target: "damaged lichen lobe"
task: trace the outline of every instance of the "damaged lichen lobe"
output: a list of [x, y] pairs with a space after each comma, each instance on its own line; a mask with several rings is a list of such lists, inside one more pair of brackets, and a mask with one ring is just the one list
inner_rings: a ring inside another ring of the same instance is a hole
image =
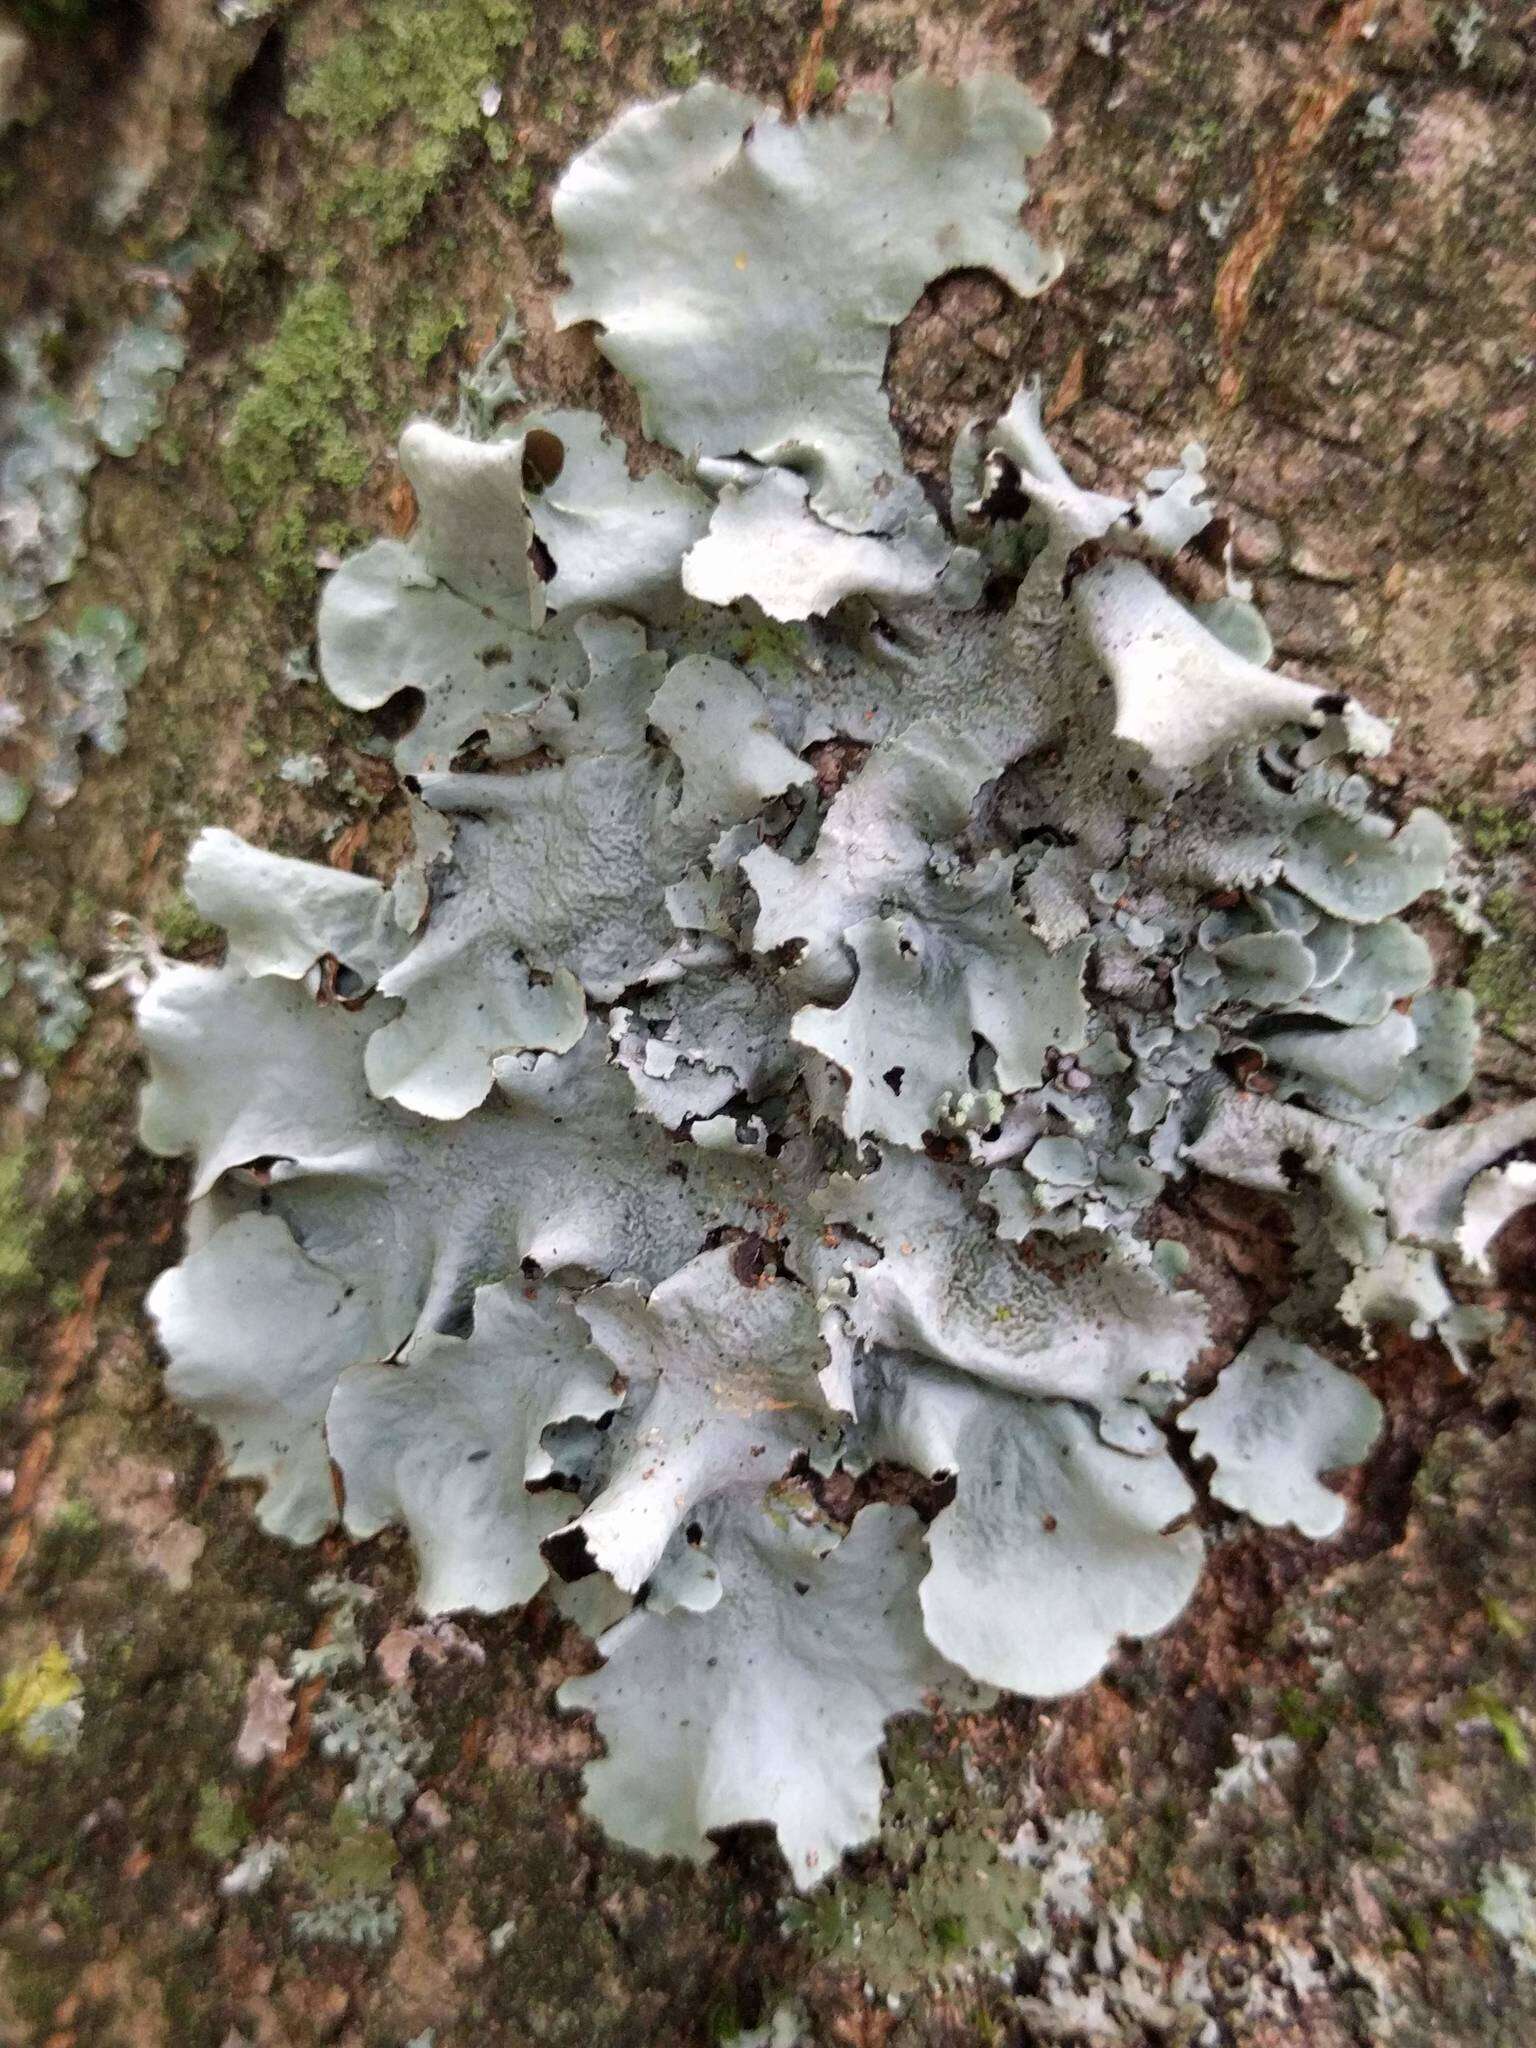
[[[417, 524], [346, 559], [325, 585], [317, 632], [325, 683], [359, 711], [416, 690], [423, 712], [398, 746], [416, 849], [390, 887], [204, 832], [189, 860], [187, 896], [227, 937], [220, 967], [151, 961], [139, 1016], [150, 1067], [144, 1142], [194, 1161], [188, 1255], [150, 1293], [174, 1392], [218, 1428], [230, 1473], [262, 1481], [262, 1525], [304, 1543], [341, 1517], [354, 1537], [407, 1528], [427, 1610], [495, 1612], [531, 1599], [555, 1565], [599, 1574], [619, 1614], [562, 1704], [593, 1711], [608, 1754], [587, 1769], [587, 1808], [621, 1840], [700, 1860], [725, 1824], [769, 1820], [802, 1888], [877, 1829], [886, 1721], [981, 1683], [1048, 1697], [1090, 1681], [1121, 1641], [1166, 1627], [1199, 1579], [1201, 1499], [1169, 1447], [1176, 1422], [1225, 1508], [1322, 1537], [1345, 1512], [1325, 1476], [1369, 1452], [1381, 1409], [1324, 1346], [1333, 1309], [1367, 1349], [1384, 1323], [1434, 1331], [1463, 1359], [1485, 1327], [1447, 1288], [1443, 1259], [1472, 1262], [1533, 1188], [1512, 1153], [1536, 1137], [1536, 1111], [1425, 1130], [1467, 1087], [1475, 1043], [1469, 998], [1431, 985], [1431, 954], [1404, 915], [1449, 881], [1454, 842], [1430, 811], [1393, 822], [1361, 767], [1391, 736], [1362, 706], [1270, 670], [1267, 632], [1229, 560], [1225, 596], [1192, 610], [1168, 571], [1213, 518], [1198, 447], [1123, 500], [1077, 486], [1049, 444], [1035, 387], [961, 434], [942, 513], [904, 468], [881, 381], [891, 331], [933, 276], [964, 262], [1035, 294], [1061, 266], [1018, 221], [1046, 118], [1011, 79], [918, 77], [800, 124], [709, 82], [627, 113], [568, 169], [555, 200], [571, 288], [556, 318], [588, 323], [684, 470], [638, 478], [600, 420], [471, 387], [458, 422], [416, 421], [401, 439]], [[1152, 1214], [1190, 1164], [1286, 1203], [1299, 1249], [1292, 1289], [1201, 1401], [1181, 1405], [1208, 1321]], [[230, 455], [237, 491], [271, 440], [336, 483], [351, 462], [274, 360]], [[833, 1516], [827, 1477], [884, 1471], [944, 1483]], [[290, 315], [329, 336], [346, 309], [323, 282]]]

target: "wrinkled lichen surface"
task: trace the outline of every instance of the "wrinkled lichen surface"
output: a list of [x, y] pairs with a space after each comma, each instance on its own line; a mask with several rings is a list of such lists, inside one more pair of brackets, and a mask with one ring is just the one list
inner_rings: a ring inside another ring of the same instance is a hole
[[[1017, 222], [1045, 116], [1011, 79], [914, 77], [798, 125], [709, 82], [626, 113], [568, 169], [554, 200], [572, 286], [558, 319], [590, 322], [681, 470], [639, 478], [595, 415], [531, 408], [483, 372], [452, 421], [418, 419], [400, 442], [415, 525], [344, 560], [320, 600], [320, 675], [355, 710], [421, 698], [394, 757], [411, 793], [415, 848], [390, 887], [205, 831], [190, 853], [187, 896], [227, 937], [222, 966], [148, 958], [138, 1016], [150, 1067], [143, 1141], [194, 1162], [188, 1255], [150, 1293], [173, 1392], [219, 1428], [231, 1474], [262, 1480], [262, 1525], [295, 1541], [406, 1526], [427, 1612], [502, 1612], [559, 1575], [613, 1621], [561, 1704], [592, 1710], [608, 1753], [586, 1771], [586, 1806], [621, 1841], [698, 1860], [721, 1825], [766, 1819], [804, 1889], [878, 1829], [881, 1743], [890, 1716], [989, 1687], [1050, 1698], [1091, 1681], [1121, 1639], [1162, 1630], [1190, 1599], [1202, 1565], [1197, 1486], [1266, 1525], [1331, 1536], [1345, 1509], [1324, 1478], [1370, 1450], [1382, 1407], [1345, 1367], [1386, 1325], [1436, 1333], [1466, 1370], [1492, 1324], [1446, 1287], [1447, 1255], [1478, 1264], [1531, 1187], [1536, 1105], [1426, 1129], [1470, 1084], [1476, 1039], [1471, 997], [1436, 981], [1415, 905], [1477, 918], [1448, 826], [1428, 808], [1392, 817], [1367, 772], [1391, 731], [1354, 700], [1275, 673], [1265, 624], [1228, 557], [1225, 595], [1191, 606], [1177, 577], [1214, 518], [1197, 446], [1124, 499], [1079, 488], [1051, 448], [1033, 385], [958, 437], [943, 504], [903, 469], [881, 378], [891, 331], [935, 275], [975, 266], [1032, 295], [1060, 266]], [[1192, 1168], [1280, 1201], [1298, 1246], [1289, 1288], [1213, 1390], [1184, 1405], [1208, 1315], [1154, 1206]]]

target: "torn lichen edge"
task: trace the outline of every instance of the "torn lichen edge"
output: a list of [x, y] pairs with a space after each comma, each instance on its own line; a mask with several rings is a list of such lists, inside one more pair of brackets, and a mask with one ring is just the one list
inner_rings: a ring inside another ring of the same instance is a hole
[[[1202, 1306], [1143, 1222], [1164, 1181], [1191, 1161], [1289, 1201], [1308, 1270], [1289, 1302], [1188, 1418], [1220, 1499], [1325, 1534], [1339, 1515], [1320, 1475], [1369, 1448], [1370, 1398], [1300, 1339], [1336, 1299], [1361, 1327], [1396, 1317], [1466, 1341], [1435, 1260], [1458, 1244], [1476, 1261], [1528, 1182], [1501, 1162], [1536, 1133], [1531, 1109], [1450, 1133], [1414, 1127], [1466, 1086], [1473, 1044], [1465, 999], [1429, 988], [1429, 954], [1398, 914], [1443, 880], [1450, 838], [1428, 811], [1393, 831], [1348, 760], [1388, 741], [1358, 706], [1266, 670], [1264, 632], [1240, 591], [1202, 622], [1155, 572], [1208, 518], [1198, 450], [1128, 503], [1079, 490], [1045, 443], [1033, 394], [962, 438], [951, 536], [901, 471], [878, 377], [890, 325], [962, 246], [1034, 290], [1053, 269], [1018, 233], [1019, 163], [1044, 141], [1044, 118], [1009, 81], [918, 82], [797, 128], [712, 85], [627, 115], [571, 168], [557, 198], [575, 295], [696, 477], [638, 481], [591, 415], [532, 413], [490, 437], [418, 423], [401, 444], [420, 522], [341, 566], [321, 599], [321, 669], [342, 701], [366, 708], [413, 684], [425, 709], [397, 752], [417, 823], [417, 855], [390, 889], [204, 835], [188, 889], [230, 935], [224, 967], [161, 966], [142, 999], [146, 1144], [195, 1162], [189, 1255], [150, 1294], [176, 1393], [219, 1428], [232, 1474], [263, 1480], [262, 1524], [304, 1542], [333, 1522], [333, 1458], [351, 1534], [409, 1528], [427, 1608], [494, 1611], [532, 1596], [550, 1569], [598, 1575], [633, 1610], [602, 1636], [603, 1668], [562, 1696], [596, 1712], [609, 1754], [587, 1772], [587, 1806], [621, 1840], [701, 1859], [721, 1825], [768, 1819], [804, 1886], [877, 1827], [884, 1721], [968, 1679], [1048, 1696], [1090, 1681], [1122, 1637], [1152, 1634], [1180, 1612], [1201, 1567], [1195, 1500], [1160, 1434], [1206, 1332]], [[816, 1506], [815, 1474], [888, 1461], [955, 1484], [936, 1514], [870, 1504], [844, 1529]], [[838, 207], [867, 186], [897, 225], [877, 244]], [[863, 365], [840, 416], [823, 381], [843, 346]], [[686, 314], [700, 329], [686, 388], [666, 347]], [[662, 272], [635, 252], [683, 218]], [[1002, 579], [1012, 605], [965, 606]]]

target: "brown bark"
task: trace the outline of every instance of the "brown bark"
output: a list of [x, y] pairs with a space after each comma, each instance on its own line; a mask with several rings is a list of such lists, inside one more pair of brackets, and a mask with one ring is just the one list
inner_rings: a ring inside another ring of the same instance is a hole
[[[1535, 17], [1515, 4], [1434, 9], [1418, 0], [1094, 3], [599, 0], [582, 16], [544, 3], [496, 56], [510, 156], [495, 162], [473, 124], [433, 158], [426, 84], [356, 133], [344, 106], [293, 111], [326, 55], [348, 36], [372, 63], [404, 0], [300, 0], [245, 28], [224, 27], [206, 0], [144, 0], [69, 23], [35, 0], [9, 134], [0, 320], [57, 312], [56, 374], [66, 388], [168, 262], [180, 276], [190, 356], [160, 435], [92, 478], [86, 559], [12, 658], [24, 702], [42, 715], [41, 634], [95, 601], [132, 613], [150, 654], [120, 758], [88, 758], [80, 794], [51, 822], [37, 802], [2, 851], [11, 954], [47, 939], [95, 969], [119, 909], [207, 945], [176, 901], [181, 851], [202, 821], [386, 873], [401, 839], [400, 802], [359, 721], [283, 670], [309, 631], [315, 548], [399, 518], [390, 445], [403, 415], [445, 398], [515, 297], [531, 394], [592, 402], [639, 439], [632, 404], [583, 336], [554, 334], [550, 178], [621, 102], [704, 70], [805, 107], [925, 60], [954, 70], [999, 63], [1032, 82], [1058, 121], [1038, 209], [1070, 260], [1060, 286], [1028, 307], [979, 277], [935, 287], [896, 338], [890, 383], [914, 461], [938, 472], [956, 425], [1037, 370], [1084, 481], [1117, 486], [1202, 438], [1287, 666], [1399, 718], [1393, 785], [1446, 806], [1493, 869], [1501, 954], [1437, 929], [1448, 971], [1470, 970], [1490, 1002], [1481, 1097], [1529, 1088], [1536, 1073], [1531, 525]], [[327, 1567], [373, 1585], [367, 1642], [408, 1620], [409, 1574], [396, 1541], [297, 1556], [261, 1538], [202, 1432], [164, 1403], [138, 1303], [175, 1244], [181, 1181], [133, 1148], [133, 1049], [121, 991], [104, 991], [79, 1042], [4, 1113], [14, 1169], [0, 1185], [0, 1275], [26, 1391], [3, 1419], [12, 1487], [0, 1672], [22, 1672], [52, 1643], [77, 1660], [85, 1718], [72, 1756], [35, 1759], [0, 1735], [0, 2040], [57, 2048], [277, 2042], [622, 2044], [703, 2040], [800, 1997], [809, 2041], [906, 2047], [1056, 2038], [1082, 1996], [1080, 2039], [1324, 2042], [1516, 2043], [1536, 2022], [1531, 1979], [1478, 1908], [1487, 1872], [1509, 1862], [1536, 1874], [1528, 1710], [1536, 1608], [1536, 1423], [1528, 1403], [1530, 1236], [1501, 1250], [1511, 1325], [1485, 1378], [1461, 1382], [1436, 1350], [1399, 1339], [1366, 1369], [1390, 1416], [1340, 1540], [1321, 1547], [1238, 1528], [1181, 1623], [1075, 1699], [942, 1723], [893, 1749], [893, 1826], [805, 1921], [782, 1920], [776, 1857], [743, 1834], [702, 1874], [659, 1868], [603, 1844], [575, 1807], [590, 1735], [551, 1704], [581, 1648], [549, 1604], [475, 1629], [486, 1658], [423, 1645], [405, 1683], [433, 1747], [420, 1803], [386, 1842], [337, 1838], [338, 1771], [315, 1750], [302, 1696], [283, 1749], [250, 1772], [233, 1755], [252, 1673], [317, 1636], [306, 1588]], [[1061, 1931], [1059, 1964], [984, 1958], [990, 1845], [1083, 1808], [1102, 1816], [1093, 1912], [1140, 1894], [1139, 1958]], [[1273, 1222], [1222, 1190], [1193, 1186], [1168, 1214], [1231, 1334], [1275, 1280]], [[399, 1924], [382, 1951], [300, 1940], [291, 1911], [360, 1894], [388, 1901]], [[226, 1898], [218, 1883], [257, 1833], [282, 1842], [288, 1860], [264, 1892]], [[1291, 1741], [1274, 1785], [1221, 1800], [1215, 1784], [1254, 1739]], [[119, 229], [91, 211], [104, 180], [126, 172], [143, 188]], [[497, 0], [443, 0], [444, 42], [495, 16]], [[35, 1017], [18, 997], [7, 1043], [36, 1071]], [[344, 316], [301, 336], [294, 315], [339, 287]], [[308, 788], [274, 770], [314, 752], [327, 772]], [[419, 193], [421, 208], [392, 246], [380, 227]]]

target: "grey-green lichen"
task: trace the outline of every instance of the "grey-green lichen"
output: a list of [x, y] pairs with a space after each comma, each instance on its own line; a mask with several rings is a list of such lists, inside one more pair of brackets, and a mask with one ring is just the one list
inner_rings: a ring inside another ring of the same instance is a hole
[[374, 1596], [368, 1586], [327, 1573], [311, 1586], [311, 1598], [326, 1618], [321, 1642], [293, 1652], [285, 1678], [268, 1663], [259, 1671], [247, 1693], [246, 1718], [235, 1753], [248, 1768], [282, 1749], [287, 1737], [295, 1686], [310, 1686], [311, 1731], [320, 1754], [341, 1764], [348, 1778], [322, 1836], [291, 1844], [226, 1824], [226, 1801], [220, 1800], [202, 1834], [209, 1854], [237, 1859], [220, 1884], [226, 1897], [261, 1891], [280, 1869], [290, 1892], [308, 1901], [290, 1911], [290, 1927], [299, 1940], [373, 1948], [389, 1945], [399, 1930], [400, 1914], [391, 1888], [398, 1855], [392, 1833], [418, 1791], [418, 1775], [431, 1750], [408, 1692], [397, 1688], [380, 1693], [367, 1688], [360, 1617]]
[[147, 319], [125, 326], [114, 336], [92, 377], [96, 406], [94, 426], [97, 437], [112, 454], [124, 457], [134, 454], [160, 422], [169, 388], [185, 363], [186, 346], [178, 330], [181, 316], [178, 300], [169, 292], [159, 295]]
[[0, 399], [0, 634], [8, 634], [46, 611], [57, 589], [71, 578], [84, 550], [85, 485], [98, 460], [98, 444], [119, 457], [133, 454], [160, 420], [169, 387], [184, 362], [185, 348], [179, 333], [180, 305], [173, 291], [158, 294], [146, 320], [124, 323], [111, 334], [92, 368], [78, 402], [55, 381], [54, 370], [62, 339], [56, 322], [37, 321], [20, 325], [3, 342], [4, 394]]
[[47, 803], [56, 806], [72, 798], [79, 788], [82, 750], [88, 745], [109, 756], [120, 753], [125, 743], [129, 693], [143, 675], [147, 658], [133, 620], [120, 608], [109, 604], [85, 607], [70, 627], [51, 628], [43, 643], [44, 664], [49, 684], [49, 700], [44, 719], [50, 750], [38, 769], [38, 784]]
[[[1443, 1257], [1474, 1266], [1529, 1186], [1507, 1161], [1536, 1135], [1532, 1109], [1426, 1131], [1469, 1083], [1475, 1026], [1405, 913], [1445, 883], [1454, 843], [1432, 812], [1389, 818], [1361, 768], [1391, 737], [1361, 706], [1270, 671], [1264, 627], [1239, 581], [1197, 616], [1165, 571], [1212, 517], [1202, 452], [1192, 446], [1128, 500], [1082, 489], [1052, 451], [1033, 387], [962, 436], [942, 511], [905, 472], [881, 382], [891, 331], [936, 273], [976, 264], [1033, 293], [1060, 267], [1017, 218], [1046, 119], [1013, 81], [917, 79], [800, 125], [712, 84], [630, 112], [570, 167], [554, 199], [572, 288], [558, 317], [589, 322], [687, 473], [638, 476], [597, 419], [480, 393], [454, 428], [420, 419], [400, 442], [418, 523], [337, 568], [319, 608], [323, 678], [357, 712], [414, 688], [422, 713], [399, 744], [416, 850], [391, 887], [204, 833], [188, 866], [189, 900], [228, 935], [221, 967], [158, 963], [142, 1001], [145, 1143], [194, 1162], [188, 1256], [151, 1293], [174, 1391], [219, 1428], [231, 1473], [263, 1481], [262, 1524], [304, 1542], [342, 1517], [354, 1537], [405, 1526], [428, 1609], [501, 1611], [559, 1574], [606, 1582], [601, 1667], [561, 1695], [595, 1714], [609, 1753], [587, 1770], [587, 1807], [626, 1842], [701, 1860], [730, 1823], [770, 1820], [802, 1889], [877, 1830], [886, 1721], [979, 1682], [1048, 1697], [1089, 1682], [1118, 1644], [1171, 1623], [1200, 1574], [1197, 1498], [1166, 1441], [1208, 1319], [1150, 1211], [1190, 1163], [1288, 1204], [1299, 1250], [1296, 1287], [1186, 1422], [1217, 1502], [1324, 1536], [1343, 1518], [1325, 1475], [1369, 1451], [1379, 1412], [1321, 1345], [1335, 1306], [1368, 1346], [1382, 1322], [1435, 1332], [1462, 1358], [1480, 1333], [1445, 1285]], [[336, 281], [298, 289], [234, 425], [227, 475], [253, 518], [275, 483], [357, 481], [365, 350]], [[403, 1812], [422, 1740], [389, 1700], [341, 1692], [316, 1711], [320, 1740], [355, 1773], [343, 1803], [369, 1828]], [[367, 1942], [388, 1936], [378, 1889], [317, 1880], [302, 1932]], [[913, 1858], [917, 1936], [943, 1943], [966, 1887], [939, 1849]], [[1046, 1867], [1024, 1844], [990, 1892], [1001, 1939]], [[356, 1659], [343, 1598], [330, 1639], [290, 1673], [328, 1685]], [[403, 41], [383, 99], [347, 118], [360, 138], [390, 116], [416, 59]], [[476, 68], [462, 49], [429, 60], [456, 105]], [[821, 1484], [841, 1467], [871, 1495], [850, 1517]], [[514, 14], [479, 8], [497, 50]], [[368, 32], [405, 31], [386, 0]]]
[[32, 997], [35, 1015], [33, 1038], [36, 1049], [44, 1055], [58, 1055], [70, 1050], [89, 1020], [90, 1006], [81, 986], [82, 976], [79, 966], [66, 958], [54, 944], [43, 944], [34, 948], [16, 967], [16, 979]]
[[45, 611], [52, 591], [72, 574], [83, 548], [84, 482], [98, 459], [90, 438], [50, 379], [45, 349], [54, 336], [43, 326], [22, 327], [5, 338], [4, 351], [8, 390], [0, 406], [0, 632], [7, 633]]

